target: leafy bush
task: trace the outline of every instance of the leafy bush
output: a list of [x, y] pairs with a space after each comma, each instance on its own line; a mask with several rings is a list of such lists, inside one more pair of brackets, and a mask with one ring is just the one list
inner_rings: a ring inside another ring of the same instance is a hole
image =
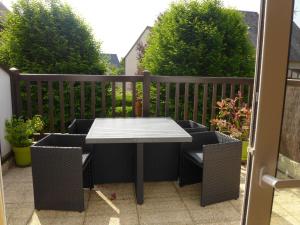
[[251, 44], [247, 34], [248, 30], [241, 14], [237, 10], [223, 8], [222, 4], [220, 0], [193, 0], [189, 1], [181, 1], [171, 4], [170, 8], [159, 17], [152, 29], [144, 55], [141, 62], [142, 66], [153, 74], [166, 75], [184, 75], [217, 76], [253, 76], [254, 72], [254, 58], [255, 60], [254, 48]]
[[5, 124], [5, 128], [6, 134], [5, 139], [14, 147], [26, 147], [31, 145], [33, 141], [32, 137], [34, 132], [39, 132], [43, 130], [44, 124], [44, 122], [42, 121], [40, 116], [36, 115], [32, 119], [28, 119], [26, 120], [21, 117], [17, 118], [18, 117], [14, 117], [9, 120], [6, 120]]
[[218, 114], [215, 119], [211, 120], [211, 124], [219, 131], [229, 135], [240, 140], [244, 141], [248, 141], [250, 129], [251, 109], [245, 104], [239, 105], [242, 99], [242, 95], [240, 95], [234, 99], [227, 98], [217, 102]]
[[106, 67], [105, 59], [100, 55], [100, 43], [95, 40], [91, 30], [84, 20], [78, 17], [67, 4], [62, 3], [58, 0], [18, 0], [13, 6], [12, 12], [7, 15], [7, 19], [4, 23], [4, 29], [0, 34], [0, 63], [11, 67], [15, 67], [19, 69], [23, 72], [36, 73], [54, 73], [58, 74], [65, 73], [104, 74]]

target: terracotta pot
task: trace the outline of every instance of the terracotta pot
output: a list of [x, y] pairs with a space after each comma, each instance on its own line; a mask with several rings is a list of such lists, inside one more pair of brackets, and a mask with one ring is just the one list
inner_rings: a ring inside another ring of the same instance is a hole
[[142, 99], [137, 99], [135, 103], [135, 116], [137, 117], [141, 117], [142, 115], [142, 105], [143, 107], [142, 103]]

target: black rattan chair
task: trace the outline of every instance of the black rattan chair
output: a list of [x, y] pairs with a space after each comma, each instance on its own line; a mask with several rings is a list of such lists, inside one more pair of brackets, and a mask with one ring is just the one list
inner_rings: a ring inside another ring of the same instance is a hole
[[179, 185], [181, 186], [198, 182], [202, 182], [201, 193], [201, 199], [200, 204], [203, 206], [215, 203], [238, 198], [239, 196], [240, 175], [241, 157], [242, 145], [241, 141], [237, 140], [219, 132], [209, 131], [211, 132], [206, 132], [192, 133], [193, 140], [192, 143], [183, 143], [181, 146], [181, 153], [180, 172]]
[[50, 134], [36, 143], [31, 148], [33, 185], [34, 193], [34, 201], [36, 209], [63, 210], [84, 211], [83, 174], [89, 174], [90, 180], [89, 188], [93, 187], [92, 171], [90, 146], [85, 145], [85, 135], [55, 134]]
[[180, 120], [176, 122], [178, 123], [177, 124], [183, 128], [183, 129], [189, 133], [198, 132], [208, 131], [209, 129], [205, 126], [201, 124], [195, 122], [191, 120]]
[[73, 134], [87, 134], [94, 121], [94, 119], [74, 119], [70, 125], [68, 127], [68, 133]]

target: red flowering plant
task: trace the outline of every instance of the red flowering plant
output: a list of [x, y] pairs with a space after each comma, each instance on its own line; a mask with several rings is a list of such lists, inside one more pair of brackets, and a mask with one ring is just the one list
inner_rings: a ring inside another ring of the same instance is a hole
[[216, 118], [211, 120], [211, 124], [219, 131], [223, 133], [227, 134], [242, 141], [248, 141], [250, 131], [251, 109], [244, 103], [242, 103], [242, 97], [240, 91], [238, 96], [233, 99], [227, 98], [217, 102], [217, 106], [218, 112]]

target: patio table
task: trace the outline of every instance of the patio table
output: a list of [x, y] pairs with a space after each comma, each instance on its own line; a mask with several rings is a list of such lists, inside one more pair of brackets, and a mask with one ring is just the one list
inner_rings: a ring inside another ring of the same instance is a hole
[[144, 158], [143, 159], [144, 143], [156, 143], [179, 142], [192, 142], [192, 137], [173, 120], [170, 118], [96, 118], [86, 137], [86, 143], [88, 144], [131, 143], [137, 143], [136, 182], [135, 181], [136, 190], [137, 203], [142, 204], [144, 200], [144, 168], [143, 164]]

